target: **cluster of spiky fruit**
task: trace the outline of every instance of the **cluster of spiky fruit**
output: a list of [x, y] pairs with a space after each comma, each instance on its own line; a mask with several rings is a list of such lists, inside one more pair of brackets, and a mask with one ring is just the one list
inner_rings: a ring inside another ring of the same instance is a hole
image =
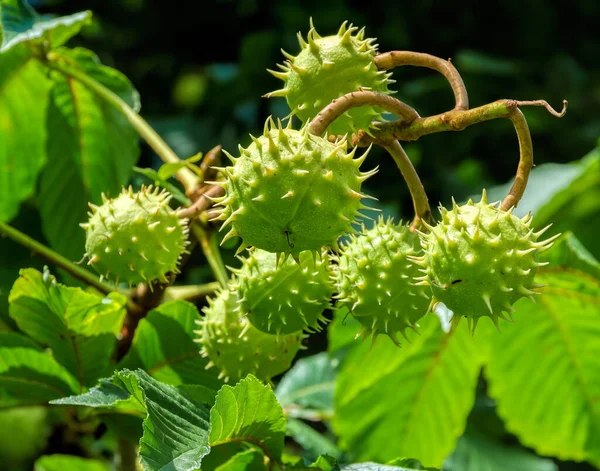
[[114, 279], [117, 284], [121, 281], [133, 285], [143, 282], [151, 282], [155, 280], [166, 282], [168, 273], [179, 273], [177, 266], [187, 244], [187, 220], [179, 218], [176, 212], [170, 208], [169, 203], [172, 197], [169, 193], [155, 188], [143, 186], [139, 192], [133, 192], [131, 186], [112, 200], [102, 195], [103, 204], [99, 206], [90, 204], [91, 210], [89, 222], [80, 225], [86, 230], [86, 256], [90, 265], [104, 277]]
[[277, 336], [264, 333], [257, 329], [239, 312], [237, 295], [235, 291], [225, 289], [212, 299], [204, 310], [205, 316], [197, 322], [202, 328], [195, 333], [199, 336], [196, 341], [202, 344], [201, 351], [202, 355], [209, 358], [208, 368], [215, 366], [220, 370], [219, 378], [229, 381], [235, 382], [248, 374], [252, 374], [262, 380], [266, 381], [288, 369], [298, 350], [302, 348], [302, 340], [304, 336], [301, 331], [289, 335]]
[[388, 335], [394, 343], [398, 344], [397, 334], [404, 336], [407, 328], [414, 329], [418, 320], [426, 314], [430, 303], [428, 293], [423, 287], [415, 286], [414, 279], [418, 274], [418, 266], [408, 259], [419, 251], [419, 237], [406, 225], [401, 224], [395, 225], [390, 220], [379, 219], [372, 229], [362, 231], [359, 235], [353, 236], [343, 248], [337, 259], [334, 278], [337, 290], [337, 307], [347, 307], [352, 315], [364, 326], [363, 333], [375, 337], [380, 333]]
[[319, 322], [324, 323], [323, 311], [329, 306], [330, 299], [333, 294], [333, 286], [330, 281], [329, 258], [325, 250], [318, 255], [313, 252], [305, 251], [300, 254], [297, 261], [290, 257], [281, 263], [279, 258], [276, 254], [256, 249], [243, 262], [241, 269], [235, 271], [238, 281], [235, 287], [241, 296], [239, 310], [255, 327], [264, 332], [277, 335], [293, 333], [303, 330], [320, 330]]
[[351, 230], [361, 208], [365, 207], [360, 200], [368, 196], [361, 193], [361, 183], [377, 171], [361, 172], [359, 168], [366, 157], [366, 152], [359, 158], [354, 158], [356, 148], [349, 152], [347, 142], [343, 140], [334, 144], [321, 137], [310, 134], [306, 126], [299, 131], [275, 123], [270, 119], [266, 122], [263, 134], [258, 138], [251, 136], [253, 141], [247, 148], [239, 147], [240, 156], [236, 158], [227, 154], [234, 166], [219, 169], [227, 180], [214, 183], [224, 186], [227, 194], [216, 200], [222, 207], [216, 219], [224, 221], [220, 229], [232, 225], [224, 240], [236, 236], [242, 237], [242, 247], [251, 246], [271, 252], [296, 255], [305, 250], [320, 251], [323, 246], [335, 246], [338, 238]]
[[[551, 247], [553, 239], [538, 241], [544, 230], [533, 232], [530, 215], [522, 219], [487, 201], [485, 190], [480, 202], [440, 209], [442, 219], [435, 227], [424, 222], [427, 234], [382, 218], [370, 229], [354, 229], [362, 204], [361, 184], [376, 171], [359, 171], [367, 153], [356, 159], [345, 138], [336, 142], [308, 133], [309, 123], [329, 102], [349, 92], [367, 89], [387, 94], [390, 74], [377, 70], [374, 60], [376, 49], [373, 39], [364, 39], [364, 30], [343, 24], [337, 35], [321, 37], [312, 26], [306, 42], [299, 34], [301, 50], [297, 56], [287, 55], [281, 72], [270, 72], [285, 82], [284, 87], [267, 96], [285, 96], [293, 114], [305, 124], [299, 131], [268, 119], [263, 132], [235, 157], [226, 153], [233, 165], [218, 169], [224, 178], [214, 183], [226, 188], [226, 195], [215, 200], [220, 206], [214, 219], [223, 221], [221, 229], [230, 228], [223, 241], [236, 236], [243, 240], [239, 250], [254, 247], [226, 287], [209, 302], [197, 333], [202, 353], [227, 381], [236, 381], [250, 373], [266, 381], [288, 369], [307, 332], [319, 331], [331, 298], [337, 299], [336, 309], [346, 308], [362, 324], [364, 336], [387, 335], [398, 346], [398, 335], [406, 336], [406, 329], [416, 330], [418, 321], [440, 302], [453, 312], [453, 324], [466, 317], [473, 332], [480, 318], [489, 316], [497, 326], [499, 317], [509, 321], [515, 301], [538, 293], [541, 285], [534, 282], [539, 253]], [[89, 222], [81, 225], [87, 230], [86, 252], [90, 264], [101, 273], [132, 284], [156, 280], [167, 281], [167, 274], [174, 271], [187, 243], [187, 225], [169, 206], [169, 195], [146, 187], [136, 194], [130, 188], [111, 201], [103, 196], [103, 206], [93, 206]], [[381, 114], [369, 106], [349, 110], [328, 128], [335, 136], [368, 128]], [[350, 239], [339, 248], [338, 239], [350, 233]]]
[[466, 205], [458, 206], [454, 202], [452, 211], [441, 208], [442, 221], [435, 226], [427, 226], [429, 233], [421, 233], [424, 255], [412, 259], [422, 267], [423, 276], [419, 278], [419, 284], [430, 286], [434, 303], [441, 302], [454, 313], [453, 322], [457, 324], [462, 317], [466, 317], [473, 331], [481, 317], [488, 316], [497, 325], [499, 317], [508, 320], [505, 313], [510, 317], [514, 309], [512, 305], [521, 298], [539, 294], [540, 285], [534, 282], [534, 276], [538, 267], [547, 264], [538, 261], [538, 254], [548, 249], [558, 235], [543, 241], [537, 241], [549, 226], [537, 232], [530, 228], [532, 217], [528, 214], [522, 220], [512, 214], [512, 210], [504, 211], [495, 204], [489, 204], [484, 190], [481, 201], [475, 204], [471, 199]]
[[[278, 65], [281, 71], [268, 71], [275, 76], [284, 81], [284, 86], [280, 89], [265, 95], [269, 97], [285, 97], [293, 115], [297, 116], [304, 124], [313, 119], [321, 110], [333, 100], [348, 93], [363, 90], [370, 90], [388, 95], [388, 84], [393, 83], [390, 79], [391, 74], [377, 69], [373, 59], [377, 51], [374, 38], [364, 38], [364, 28], [359, 31], [357, 27], [349, 26], [344, 22], [336, 35], [321, 37], [312, 25], [312, 21], [306, 42], [299, 32], [298, 37], [301, 49], [296, 57], [282, 50], [287, 60], [283, 65]], [[330, 134], [341, 135], [369, 128], [371, 122], [381, 118], [380, 112], [371, 106], [350, 109], [345, 115], [337, 119], [329, 128]]]

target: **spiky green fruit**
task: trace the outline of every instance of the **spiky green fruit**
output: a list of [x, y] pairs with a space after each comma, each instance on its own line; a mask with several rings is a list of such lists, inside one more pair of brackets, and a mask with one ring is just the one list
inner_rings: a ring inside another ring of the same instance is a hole
[[354, 158], [356, 147], [348, 154], [346, 140], [333, 144], [322, 138], [309, 133], [306, 126], [301, 131], [276, 126], [270, 118], [266, 123], [263, 135], [257, 138], [252, 136], [253, 143], [246, 148], [239, 146], [240, 156], [236, 158], [227, 154], [234, 165], [220, 170], [226, 177], [226, 181], [214, 183], [225, 186], [226, 196], [215, 200], [223, 206], [219, 216], [214, 219], [224, 220], [221, 230], [231, 224], [232, 228], [223, 240], [238, 235], [244, 241], [241, 247], [252, 246], [271, 252], [298, 254], [305, 250], [320, 251], [323, 246], [336, 244], [338, 237], [352, 230], [352, 224], [359, 215], [359, 209], [366, 207], [360, 201], [367, 196], [361, 193], [361, 183], [377, 171], [362, 172], [358, 169], [366, 157], [367, 151], [359, 158]]
[[334, 275], [338, 296], [337, 307], [347, 307], [352, 315], [364, 326], [363, 334], [369, 334], [375, 337], [379, 334], [387, 334], [394, 343], [398, 344], [397, 334], [404, 336], [407, 328], [414, 329], [418, 320], [427, 313], [430, 300], [425, 287], [414, 286], [414, 277], [418, 275], [418, 266], [407, 258], [420, 252], [419, 239], [406, 224], [394, 225], [390, 218], [386, 221], [380, 218], [373, 228], [352, 237], [342, 249]]
[[186, 246], [188, 230], [186, 220], [179, 218], [176, 212], [169, 207], [169, 202], [172, 197], [169, 193], [150, 186], [141, 188], [136, 194], [130, 187], [113, 199], [109, 199], [102, 195], [103, 202], [101, 206], [90, 204], [92, 211], [88, 222], [80, 225], [86, 230], [86, 256], [90, 265], [104, 277], [135, 285], [142, 282], [167, 281], [166, 275], [171, 272], [178, 273], [177, 265]]
[[472, 332], [481, 317], [490, 317], [497, 326], [499, 317], [508, 320], [514, 310], [512, 306], [518, 299], [538, 294], [542, 286], [534, 282], [534, 276], [538, 267], [547, 264], [538, 262], [538, 254], [548, 249], [557, 236], [543, 241], [537, 240], [549, 226], [536, 233], [531, 227], [531, 214], [520, 219], [512, 214], [512, 210], [502, 211], [497, 204], [489, 204], [484, 190], [481, 201], [475, 204], [470, 200], [467, 204], [458, 207], [455, 202], [451, 211], [441, 208], [442, 221], [434, 227], [429, 226], [430, 232], [422, 235], [422, 244], [425, 252], [423, 257], [415, 259], [422, 267], [423, 276], [418, 278], [419, 284], [431, 286], [435, 302], [442, 302], [454, 313], [452, 321], [456, 324], [463, 316], [467, 317]]
[[213, 299], [209, 299], [209, 305], [203, 309], [206, 317], [196, 322], [202, 326], [196, 333], [200, 337], [195, 340], [202, 345], [201, 350], [202, 355], [209, 358], [208, 368], [215, 366], [220, 370], [219, 378], [223, 378], [227, 381], [235, 382], [249, 374], [253, 374], [259, 379], [265, 381], [287, 370], [296, 354], [302, 347], [303, 334], [299, 333], [283, 336], [277, 336], [264, 333], [255, 328], [246, 317], [240, 315], [238, 308], [238, 301], [237, 294], [230, 290], [223, 290]]
[[322, 251], [319, 255], [306, 251], [300, 254], [297, 261], [290, 257], [283, 261], [276, 254], [256, 249], [244, 260], [241, 269], [236, 270], [238, 283], [237, 288], [240, 299], [239, 311], [259, 330], [272, 334], [288, 334], [305, 330], [320, 330], [319, 322], [326, 322], [322, 314], [329, 305], [329, 301], [333, 293], [333, 286], [330, 280], [329, 259], [326, 251]]
[[[364, 28], [360, 30], [344, 22], [336, 35], [321, 37], [311, 25], [306, 42], [298, 32], [301, 50], [296, 57], [281, 50], [288, 60], [278, 67], [282, 70], [269, 72], [285, 82], [283, 88], [265, 95], [268, 97], [281, 96], [285, 97], [293, 115], [297, 115], [304, 124], [313, 119], [321, 110], [333, 100], [350, 92], [365, 90], [388, 94], [388, 84], [394, 82], [388, 78], [392, 75], [384, 71], [379, 71], [374, 62], [374, 57], [377, 51], [374, 39], [364, 39]], [[368, 128], [372, 121], [381, 119], [380, 111], [371, 106], [364, 106], [350, 110], [329, 126], [329, 133], [336, 135], [351, 133]]]

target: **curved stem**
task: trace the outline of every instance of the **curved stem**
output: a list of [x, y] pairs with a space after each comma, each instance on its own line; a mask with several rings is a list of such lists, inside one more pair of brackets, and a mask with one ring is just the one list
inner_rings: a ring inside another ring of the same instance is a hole
[[180, 300], [195, 301], [213, 293], [218, 290], [222, 285], [218, 282], [212, 282], [207, 284], [197, 285], [171, 286], [166, 289], [165, 296], [165, 300]]
[[192, 232], [200, 244], [210, 266], [217, 280], [223, 288], [227, 286], [229, 281], [229, 276], [221, 256], [216, 239], [216, 234], [207, 232], [200, 223], [193, 223], [191, 227]]
[[98, 276], [79, 266], [73, 262], [13, 227], [4, 223], [0, 223], [0, 235], [7, 236], [12, 240], [28, 248], [41, 256], [56, 266], [61, 268], [68, 272], [74, 277], [95, 288], [103, 294], [107, 294], [118, 290], [110, 285], [99, 280]]
[[[164, 162], [179, 163], [180, 159], [168, 145], [145, 120], [122, 99], [113, 92], [78, 68], [70, 66], [68, 59], [55, 52], [50, 52], [47, 56], [47, 60], [46, 65], [51, 68], [73, 78], [86, 86], [104, 100], [116, 108], [123, 114], [138, 133], [150, 146]], [[190, 193], [194, 191], [199, 182], [198, 176], [188, 169], [184, 167], [177, 172], [177, 177], [183, 185], [187, 192]]]
[[352, 108], [367, 105], [377, 106], [389, 112], [394, 114], [404, 122], [410, 123], [419, 117], [418, 113], [410, 106], [391, 96], [368, 91], [350, 92], [349, 93], [334, 100], [319, 112], [312, 121], [309, 127], [309, 133], [316, 135], [322, 135], [330, 124], [347, 111]]
[[518, 137], [520, 152], [520, 158], [514, 182], [510, 189], [508, 194], [502, 202], [501, 209], [505, 211], [513, 207], [516, 207], [523, 195], [526, 187], [530, 172], [533, 166], [533, 147], [531, 135], [528, 126], [527, 122], [522, 112], [518, 108], [506, 117], [513, 123]]
[[469, 107], [468, 95], [462, 78], [451, 62], [428, 54], [408, 51], [392, 51], [377, 55], [374, 60], [377, 67], [381, 70], [388, 70], [400, 66], [411, 66], [424, 67], [435, 70], [442, 74], [448, 81], [453, 91], [455, 98], [455, 110], [467, 110]]
[[119, 459], [118, 467], [119, 471], [137, 471], [137, 444], [133, 441], [123, 438], [118, 438], [118, 461]]
[[415, 169], [403, 148], [398, 141], [394, 141], [392, 144], [384, 146], [393, 158], [401, 172], [408, 186], [413, 202], [415, 212], [415, 216], [411, 225], [411, 230], [415, 230], [421, 225], [421, 221], [429, 222], [431, 218], [431, 211], [425, 190]]

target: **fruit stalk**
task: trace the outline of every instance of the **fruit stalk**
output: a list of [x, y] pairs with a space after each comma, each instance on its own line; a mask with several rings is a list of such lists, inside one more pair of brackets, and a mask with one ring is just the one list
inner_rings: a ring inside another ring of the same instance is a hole
[[330, 124], [349, 110], [353, 108], [368, 105], [377, 106], [397, 116], [401, 122], [408, 124], [419, 118], [419, 114], [413, 108], [399, 100], [391, 96], [368, 91], [360, 91], [358, 92], [352, 92], [335, 99], [318, 113], [312, 121], [309, 127], [309, 132], [319, 136], [323, 134]]
[[392, 144], [384, 146], [393, 158], [401, 172], [408, 186], [413, 202], [415, 216], [411, 225], [411, 230], [418, 229], [421, 224], [421, 221], [430, 222], [431, 218], [431, 210], [428, 202], [428, 198], [424, 188], [418, 175], [408, 156], [401, 145], [398, 141], [394, 141]]
[[410, 66], [425, 67], [439, 72], [447, 79], [454, 93], [456, 105], [453, 110], [467, 110], [469, 107], [468, 95], [462, 78], [450, 60], [447, 61], [429, 54], [406, 51], [390, 51], [390, 52], [379, 54], [374, 59], [376, 65], [379, 70], [389, 70], [396, 67], [403, 66]]
[[203, 252], [215, 276], [222, 287], [226, 287], [228, 283], [229, 277], [220, 253], [216, 239], [216, 233], [209, 234], [199, 223], [193, 223], [191, 227], [192, 232], [201, 245]]

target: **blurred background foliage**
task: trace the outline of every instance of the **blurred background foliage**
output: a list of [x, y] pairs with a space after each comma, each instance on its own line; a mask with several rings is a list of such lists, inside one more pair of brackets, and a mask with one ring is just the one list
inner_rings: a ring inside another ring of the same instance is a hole
[[[307, 1], [213, 0], [209, 2], [149, 0], [32, 0], [38, 11], [63, 15], [90, 8], [94, 13], [94, 24], [71, 42], [94, 50], [105, 64], [115, 67], [129, 77], [142, 95], [142, 113], [184, 158], [219, 144], [230, 151], [250, 142], [248, 133], [259, 133], [268, 114], [283, 117], [288, 111], [284, 98], [262, 99], [263, 94], [278, 88], [281, 82], [264, 71], [283, 60], [280, 47], [295, 55], [299, 49], [295, 32], [308, 33], [310, 16], [321, 35], [334, 34], [345, 19], [366, 29], [367, 36], [377, 37], [380, 51], [407, 49], [451, 58], [465, 80], [472, 108], [504, 97], [522, 100], [545, 99], [559, 109], [563, 98], [569, 100], [569, 113], [560, 121], [541, 109], [525, 109], [533, 138], [536, 163], [574, 161], [590, 151], [596, 144], [600, 131], [600, 67], [598, 63], [600, 2], [591, 0], [569, 2], [541, 0], [508, 0], [491, 5], [475, 1], [457, 2], [341, 1]], [[514, 174], [518, 157], [517, 139], [509, 122], [504, 120], [474, 126], [463, 132], [432, 135], [405, 146], [416, 164], [433, 206], [448, 202], [451, 196], [459, 200], [490, 186], [508, 181]], [[453, 108], [452, 94], [444, 78], [427, 69], [403, 68], [394, 70], [396, 96], [416, 108], [423, 117]], [[380, 165], [381, 172], [367, 184], [369, 192], [376, 195], [389, 210], [405, 218], [411, 217], [411, 202], [392, 160], [380, 149], [375, 149], [367, 164]], [[147, 148], [142, 164], [152, 164]]]
[[[30, 0], [38, 12], [64, 16], [86, 9], [94, 12], [93, 23], [68, 44], [96, 51], [104, 64], [114, 67], [129, 77], [142, 96], [142, 114], [184, 159], [219, 144], [234, 154], [238, 144], [249, 144], [248, 133], [259, 134], [268, 115], [283, 117], [289, 112], [284, 99], [263, 99], [264, 94], [280, 87], [280, 82], [265, 71], [283, 60], [280, 47], [295, 55], [299, 49], [295, 32], [308, 33], [310, 16], [321, 35], [334, 34], [345, 19], [366, 28], [367, 35], [377, 37], [380, 51], [407, 49], [451, 58], [466, 83], [472, 108], [504, 97], [522, 100], [545, 99], [559, 110], [562, 99], [569, 100], [569, 111], [563, 119], [556, 119], [539, 107], [524, 110], [532, 132], [536, 164], [550, 163], [536, 170], [519, 211], [540, 209], [538, 224], [554, 222], [560, 232], [571, 228], [593, 254], [600, 257], [600, 154], [596, 151], [580, 163], [574, 163], [596, 148], [600, 131], [600, 68], [598, 63], [600, 4], [597, 0], [562, 1], [508, 0], [491, 5], [483, 2], [383, 1], [378, 2], [218, 0], [208, 2], [151, 0]], [[512, 179], [518, 160], [518, 143], [510, 122], [504, 120], [475, 125], [462, 132], [431, 135], [405, 146], [424, 183], [432, 205], [448, 204], [451, 196], [461, 200]], [[13, 446], [8, 434], [1, 435], [2, 455], [13, 470], [37, 453], [80, 453], [79, 449], [70, 449], [60, 433], [47, 431], [47, 424], [54, 421], [43, 408], [2, 412], [2, 430], [14, 430], [24, 414], [31, 418], [18, 433], [21, 438], [37, 430], [26, 451]], [[453, 95], [442, 76], [424, 69], [404, 68], [394, 70], [396, 97], [415, 107], [423, 117], [453, 108]], [[364, 166], [380, 165], [380, 172], [367, 183], [366, 192], [379, 198], [383, 212], [407, 219], [412, 217], [412, 205], [405, 185], [391, 158], [376, 147]], [[517, 440], [505, 431], [481, 380], [481, 388], [468, 425], [491, 437], [501, 437], [504, 444], [518, 446]], [[4, 242], [1, 278], [14, 281], [21, 266], [40, 267], [45, 263], [14, 244]], [[43, 242], [38, 215], [33, 204], [23, 205], [14, 225]], [[186, 281], [197, 284], [213, 277], [200, 253], [186, 268]], [[464, 440], [448, 466], [453, 470], [466, 469], [461, 454], [470, 446], [483, 447], [476, 439]], [[145, 144], [138, 167], [159, 167], [161, 162]], [[326, 334], [312, 337], [306, 356], [326, 349]], [[555, 463], [545, 460], [521, 469], [557, 470]], [[594, 469], [587, 464], [560, 463], [560, 470]], [[7, 291], [0, 289], [0, 314], [4, 314]], [[8, 316], [0, 315], [0, 322], [10, 323]], [[507, 191], [499, 189], [493, 195], [498, 198]], [[232, 249], [224, 255], [231, 264]], [[137, 183], [148, 182], [140, 174]], [[96, 437], [82, 432], [91, 442]]]

